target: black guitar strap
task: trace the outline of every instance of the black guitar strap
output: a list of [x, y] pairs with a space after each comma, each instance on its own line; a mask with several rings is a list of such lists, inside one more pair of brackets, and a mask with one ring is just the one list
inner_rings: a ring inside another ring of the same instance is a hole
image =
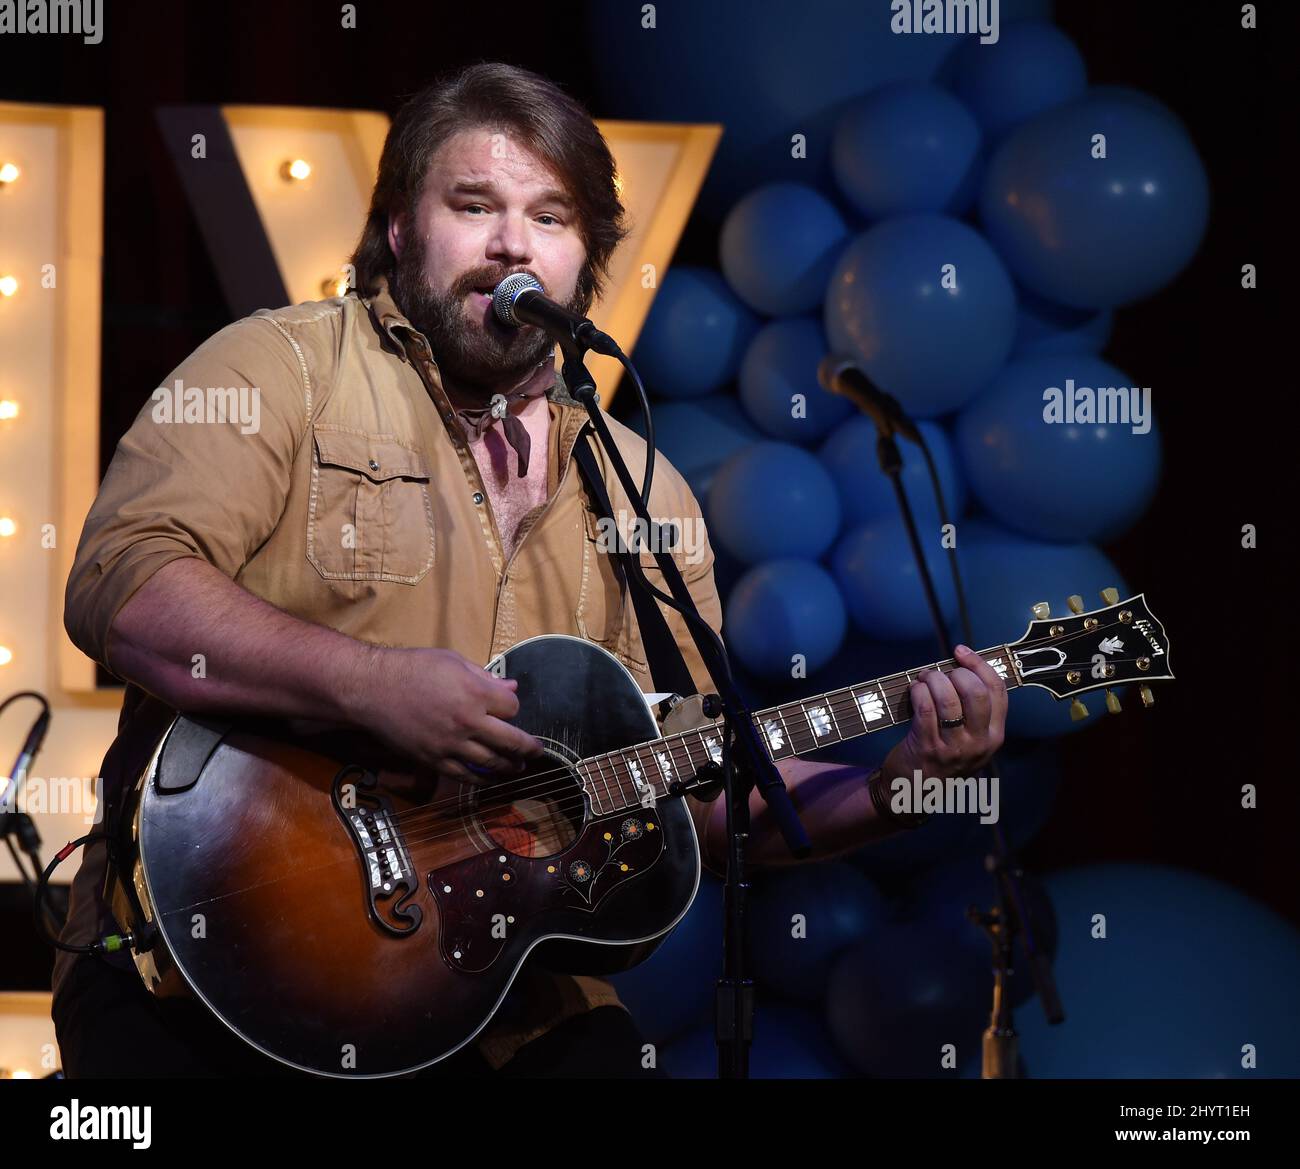
[[[631, 581], [629, 566], [632, 554], [620, 540], [616, 540], [616, 561], [623, 585], [631, 594], [654, 686], [660, 691], [679, 694], [686, 698], [698, 692], [681, 652], [656, 601]], [[574, 455], [585, 480], [597, 513], [601, 518], [613, 520], [612, 506], [591, 445], [590, 431], [585, 429], [574, 446]]]

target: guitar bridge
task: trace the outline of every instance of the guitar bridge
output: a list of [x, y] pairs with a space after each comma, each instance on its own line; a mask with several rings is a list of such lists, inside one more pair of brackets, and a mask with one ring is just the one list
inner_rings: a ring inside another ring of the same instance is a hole
[[423, 920], [419, 905], [407, 904], [420, 886], [413, 864], [394, 821], [392, 807], [386, 797], [376, 790], [377, 777], [359, 765], [349, 764], [337, 773], [331, 785], [331, 797], [334, 808], [347, 828], [360, 857], [365, 874], [368, 913], [378, 926], [394, 936], [405, 936], [414, 932]]

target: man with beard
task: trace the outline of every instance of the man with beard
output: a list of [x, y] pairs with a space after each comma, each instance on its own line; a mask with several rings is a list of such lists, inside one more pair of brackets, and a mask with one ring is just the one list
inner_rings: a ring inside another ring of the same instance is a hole
[[[111, 807], [148, 761], [136, 744], [154, 742], [173, 709], [195, 714], [260, 715], [363, 729], [443, 783], [472, 783], [518, 771], [542, 744], [508, 722], [519, 711], [514, 682], [495, 678], [482, 664], [528, 636], [565, 632], [604, 645], [652, 693], [644, 643], [570, 456], [587, 414], [557, 379], [552, 343], [536, 328], [506, 329], [494, 319], [489, 293], [509, 273], [529, 272], [553, 298], [585, 314], [601, 291], [612, 253], [626, 234], [610, 151], [588, 113], [549, 81], [508, 65], [477, 64], [415, 96], [398, 112], [386, 142], [348, 296], [255, 314], [221, 330], [166, 379], [190, 387], [255, 386], [260, 426], [156, 421], [147, 405], [120, 442], [85, 526], [67, 589], [65, 624], [75, 644], [128, 682], [119, 735], [103, 766], [105, 803]], [[282, 1066], [246, 1047], [203, 1010], [156, 1002], [125, 958], [59, 953], [53, 1013], [68, 1075], [278, 1074]], [[608, 982], [526, 966], [500, 1010], [475, 1039], [422, 1075], [651, 1076], [640, 1035]], [[886, 763], [890, 775], [976, 765], [1000, 743], [1006, 693], [988, 665], [968, 654], [967, 669], [927, 677], [913, 688], [914, 729]], [[861, 768], [782, 760], [819, 861], [896, 829], [876, 811]], [[84, 943], [115, 930], [103, 898], [104, 850], [90, 847], [75, 880], [64, 943]], [[680, 473], [659, 458], [649, 511], [701, 532], [700, 507]], [[721, 612], [708, 541], [673, 552], [703, 617], [720, 632]], [[544, 802], [519, 801], [510, 846], [523, 854], [553, 852], [555, 825]], [[724, 855], [724, 808], [688, 798], [708, 867]], [[789, 860], [757, 797], [750, 855], [756, 865]], [[670, 626], [698, 688], [714, 689], [688, 630], [675, 613]], [[645, 442], [612, 419], [608, 422], [636, 480], [644, 470]], [[612, 499], [622, 494], [602, 455], [599, 466]], [[940, 734], [938, 716], [967, 722]]]

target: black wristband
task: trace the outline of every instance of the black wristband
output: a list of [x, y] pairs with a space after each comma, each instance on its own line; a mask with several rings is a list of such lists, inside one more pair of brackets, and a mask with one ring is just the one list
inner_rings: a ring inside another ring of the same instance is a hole
[[901, 828], [916, 829], [925, 824], [930, 817], [929, 812], [899, 813], [890, 808], [888, 788], [883, 768], [878, 768], [868, 776], [866, 783], [872, 804], [880, 818]]

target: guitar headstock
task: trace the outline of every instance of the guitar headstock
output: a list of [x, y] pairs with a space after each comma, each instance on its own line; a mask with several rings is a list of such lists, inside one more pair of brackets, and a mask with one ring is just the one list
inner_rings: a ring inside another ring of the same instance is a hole
[[[1068, 698], [1090, 690], [1107, 688], [1107, 707], [1113, 712], [1119, 711], [1118, 699], [1108, 689], [1124, 683], [1140, 683], [1143, 704], [1149, 706], [1154, 701], [1147, 683], [1172, 678], [1169, 643], [1161, 622], [1149, 611], [1143, 593], [1121, 601], [1115, 588], [1101, 590], [1105, 607], [1084, 613], [1081, 597], [1069, 597], [1071, 614], [1052, 618], [1046, 602], [1033, 606], [1035, 616], [1022, 639], [1007, 645], [1021, 684], [1042, 687], [1058, 698]], [[1076, 697], [1070, 712], [1076, 720], [1087, 716], [1087, 710]]]

